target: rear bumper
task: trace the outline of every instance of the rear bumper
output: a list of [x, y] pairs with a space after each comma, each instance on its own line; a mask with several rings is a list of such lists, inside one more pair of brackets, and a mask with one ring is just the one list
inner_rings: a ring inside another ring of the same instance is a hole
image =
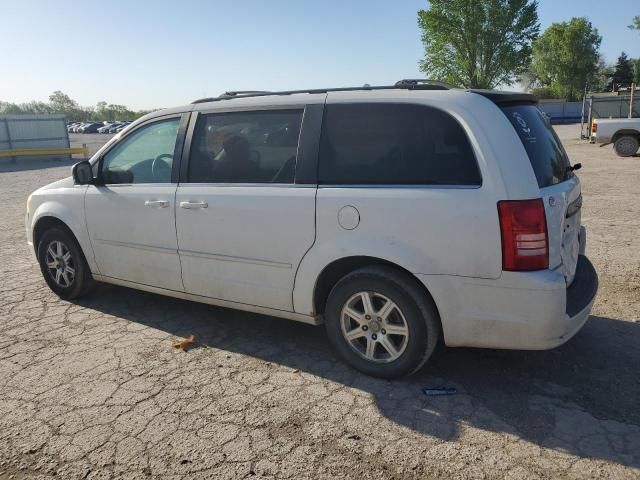
[[596, 270], [586, 256], [579, 255], [576, 271], [573, 283], [566, 290], [566, 300], [564, 322], [566, 325], [564, 334], [557, 338], [555, 342], [551, 340], [545, 344], [544, 343], [542, 348], [552, 348], [560, 345], [564, 343], [574, 336], [584, 325], [590, 314], [591, 309], [596, 297], [598, 288], [598, 278]]
[[597, 135], [592, 135], [591, 139], [591, 143], [603, 144], [607, 144], [611, 143], [612, 137], [610, 136], [606, 136], [602, 134], [595, 134]]
[[499, 279], [492, 280], [458, 277], [419, 275], [428, 290], [432, 293], [441, 317], [445, 343], [449, 346], [462, 346], [511, 349], [538, 350], [553, 348], [566, 342], [580, 330], [588, 318], [597, 293], [598, 279], [596, 271], [586, 256], [580, 254], [575, 278], [571, 286], [567, 288], [562, 274], [557, 271], [517, 272], [504, 272]]
[[587, 257], [579, 254], [576, 271], [573, 283], [566, 289], [566, 314], [570, 317], [574, 317], [593, 303], [598, 289], [598, 277], [595, 269]]

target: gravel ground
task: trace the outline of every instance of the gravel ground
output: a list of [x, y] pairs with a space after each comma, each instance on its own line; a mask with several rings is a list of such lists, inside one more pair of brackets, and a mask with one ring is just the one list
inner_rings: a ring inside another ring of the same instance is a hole
[[[577, 140], [577, 126], [557, 127], [574, 162], [581, 162], [584, 200], [583, 221], [589, 231], [587, 252], [600, 274], [601, 290], [592, 315], [584, 329], [566, 345], [551, 351], [533, 352], [439, 348], [425, 369], [409, 379], [392, 382], [370, 379], [344, 366], [330, 349], [322, 328], [197, 304], [112, 286], [101, 286], [88, 298], [72, 303], [59, 300], [46, 286], [26, 245], [23, 221], [26, 198], [32, 189], [68, 175], [70, 162], [54, 162], [0, 169], [0, 199], [3, 203], [0, 263], [0, 479], [45, 478], [358, 478], [640, 478], [640, 464], [640, 226], [640, 158], [618, 159], [611, 150]], [[457, 396], [426, 398], [420, 388], [439, 385], [456, 387]], [[172, 349], [172, 341], [194, 334], [197, 343], [185, 352]]]

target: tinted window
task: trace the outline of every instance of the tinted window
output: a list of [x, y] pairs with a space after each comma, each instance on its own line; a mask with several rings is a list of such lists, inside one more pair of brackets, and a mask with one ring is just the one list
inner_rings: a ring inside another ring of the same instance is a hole
[[320, 151], [319, 182], [326, 184], [424, 184], [447, 185], [481, 185], [481, 176], [469, 140], [459, 123], [447, 113], [430, 107], [406, 104], [335, 104], [326, 106], [323, 124]]
[[566, 153], [559, 139], [550, 123], [535, 105], [515, 105], [501, 108], [514, 127], [526, 150], [538, 182], [539, 188], [559, 183], [573, 175], [568, 168], [570, 164]]
[[259, 112], [240, 112], [204, 115], [200, 116], [193, 138], [189, 166], [188, 181], [194, 183], [294, 183], [296, 160], [302, 113], [301, 111], [261, 111]]
[[173, 118], [168, 120], [160, 121], [144, 126], [125, 138], [105, 155], [102, 164], [102, 175], [104, 182], [108, 184], [139, 183], [170, 183], [174, 151], [176, 143], [180, 118]]

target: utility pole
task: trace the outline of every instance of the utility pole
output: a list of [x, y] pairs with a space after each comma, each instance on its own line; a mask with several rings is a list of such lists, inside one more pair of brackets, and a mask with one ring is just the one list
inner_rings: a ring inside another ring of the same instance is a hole
[[588, 122], [587, 129], [588, 137], [591, 143], [593, 143], [591, 139], [592, 122], [593, 108], [593, 93], [591, 93], [589, 97], [589, 105]]
[[585, 107], [587, 91], [587, 86], [585, 83], [585, 87], [584, 89], [582, 105], [581, 112], [581, 119], [580, 124], [581, 122], [580, 138], [583, 139], [587, 137], [584, 134], [584, 121]]
[[635, 88], [636, 84], [634, 83], [631, 84], [631, 89], [630, 100], [629, 109], [628, 118], [632, 118], [633, 107], [634, 101], [634, 96]]

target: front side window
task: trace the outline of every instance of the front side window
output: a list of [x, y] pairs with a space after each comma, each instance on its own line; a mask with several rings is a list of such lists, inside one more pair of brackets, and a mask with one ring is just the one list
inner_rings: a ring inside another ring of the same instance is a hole
[[221, 113], [200, 115], [193, 137], [189, 163], [188, 182], [195, 183], [294, 183], [296, 162], [302, 115], [302, 111], [286, 110], [288, 111], [261, 111]]
[[180, 118], [171, 118], [171, 119], [159, 121], [140, 128], [125, 138], [104, 156], [102, 164], [102, 176], [104, 183], [109, 184], [166, 183], [170, 184], [174, 152], [177, 140]]
[[450, 115], [443, 111], [431, 107], [409, 104], [360, 103], [356, 104], [334, 104], [326, 106], [320, 146], [319, 182], [323, 184], [385, 184], [389, 185], [404, 184], [439, 185], [481, 185], [481, 175], [469, 140], [461, 125]]

